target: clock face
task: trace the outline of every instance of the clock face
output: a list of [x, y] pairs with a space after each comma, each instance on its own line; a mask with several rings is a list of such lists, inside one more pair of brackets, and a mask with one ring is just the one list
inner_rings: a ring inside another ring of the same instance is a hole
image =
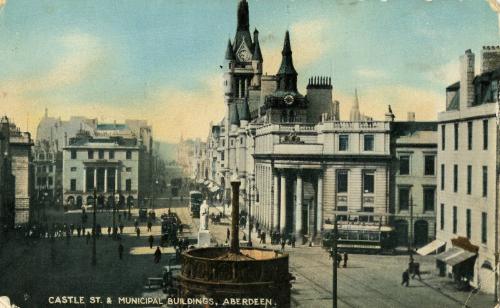
[[238, 52], [238, 57], [240, 61], [249, 62], [251, 60], [251, 56], [249, 52], [247, 50], [243, 49]]
[[288, 105], [289, 105], [293, 104], [294, 100], [294, 97], [291, 95], [286, 95], [284, 98], [284, 102]]

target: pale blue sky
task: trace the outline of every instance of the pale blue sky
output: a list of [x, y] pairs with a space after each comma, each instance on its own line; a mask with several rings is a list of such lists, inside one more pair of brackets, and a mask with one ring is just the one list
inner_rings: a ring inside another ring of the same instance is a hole
[[[225, 110], [218, 79], [228, 37], [235, 33], [237, 0], [78, 0], [8, 0], [0, 12], [0, 113], [10, 115], [23, 127], [28, 116], [32, 130], [47, 105], [52, 115], [83, 114], [104, 119], [146, 118], [154, 125], [155, 135], [160, 139], [175, 141], [182, 131], [186, 136], [204, 137], [209, 120], [218, 121]], [[301, 91], [305, 93], [305, 82], [312, 75], [332, 75], [335, 97], [340, 100], [343, 115], [349, 110], [355, 86], [360, 90], [361, 109], [379, 119], [387, 104], [392, 104], [397, 116], [404, 119], [406, 111], [417, 111], [417, 119], [435, 119], [435, 111], [442, 110], [444, 88], [456, 76], [456, 60], [467, 48], [475, 51], [478, 59], [481, 45], [499, 44], [497, 17], [484, 0], [389, 0], [385, 2], [378, 0], [249, 0], [251, 28], [257, 27], [261, 33], [265, 69], [272, 75], [277, 69], [284, 32], [289, 28], [298, 69]], [[415, 106], [421, 100], [423, 106]]]

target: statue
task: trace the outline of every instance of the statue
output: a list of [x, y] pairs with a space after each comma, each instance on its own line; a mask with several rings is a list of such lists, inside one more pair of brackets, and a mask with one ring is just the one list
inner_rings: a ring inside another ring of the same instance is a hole
[[209, 206], [206, 200], [204, 200], [200, 208], [200, 224], [199, 229], [200, 231], [204, 230], [208, 230], [208, 226], [209, 210]]

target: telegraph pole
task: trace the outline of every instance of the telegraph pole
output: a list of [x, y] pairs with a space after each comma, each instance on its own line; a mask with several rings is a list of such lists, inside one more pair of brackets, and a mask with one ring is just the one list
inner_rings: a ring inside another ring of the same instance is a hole
[[[411, 264], [413, 260], [413, 201], [411, 193], [410, 196], [409, 202], [410, 212], [410, 236], [408, 245], [410, 262]], [[409, 269], [411, 273], [412, 270], [413, 269]]]
[[93, 195], [94, 199], [93, 210], [93, 230], [92, 234], [93, 238], [92, 249], [92, 265], [95, 266], [96, 266], [97, 262], [96, 253], [96, 238], [97, 234], [96, 225], [96, 216], [97, 196], [97, 192], [95, 186], [94, 188]]
[[337, 274], [338, 262], [337, 258], [338, 250], [337, 244], [338, 232], [337, 216], [335, 213], [334, 218], [334, 224], [333, 235], [332, 248], [333, 270], [333, 288], [332, 293], [333, 303], [332, 307], [337, 308], [337, 278], [338, 280]]

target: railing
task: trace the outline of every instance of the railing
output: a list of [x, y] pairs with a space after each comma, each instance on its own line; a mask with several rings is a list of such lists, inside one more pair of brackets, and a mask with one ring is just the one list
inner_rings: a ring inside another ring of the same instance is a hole
[[389, 130], [389, 122], [381, 121], [362, 121], [358, 122], [350, 121], [332, 121], [331, 120], [320, 123], [321, 128], [325, 130], [331, 129], [352, 130], [357, 130], [378, 129], [382, 129]]
[[270, 124], [261, 127], [256, 130], [257, 135], [261, 135], [276, 132], [276, 133], [283, 132], [290, 132], [294, 131], [298, 133], [303, 132], [313, 132], [317, 129], [315, 124], [295, 124], [291, 123], [289, 124]]

